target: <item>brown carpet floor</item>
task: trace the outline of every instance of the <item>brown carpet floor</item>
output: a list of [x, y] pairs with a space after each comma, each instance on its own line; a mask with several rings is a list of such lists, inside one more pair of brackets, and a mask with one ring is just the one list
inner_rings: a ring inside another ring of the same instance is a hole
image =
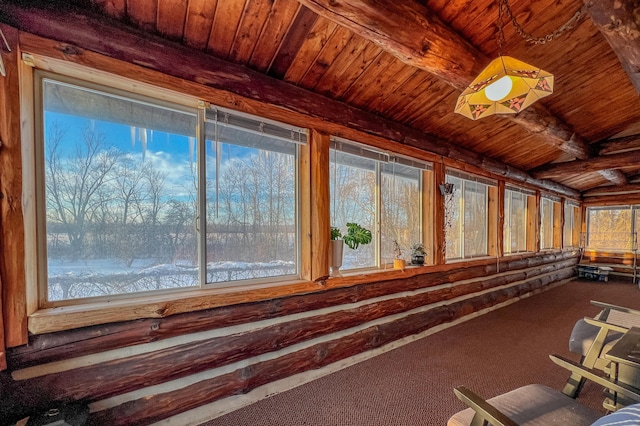
[[[452, 388], [463, 384], [487, 399], [525, 384], [540, 383], [561, 390], [569, 374], [549, 360], [548, 355], [555, 353], [577, 361], [578, 355], [568, 352], [568, 340], [575, 321], [582, 317], [595, 315], [599, 310], [590, 304], [590, 299], [640, 309], [640, 289], [632, 283], [573, 281], [473, 319], [299, 387], [272, 397], [208, 422], [202, 426], [298, 426], [302, 425], [319, 426], [378, 426], [445, 425], [450, 415], [466, 407], [453, 395]], [[578, 400], [602, 412], [602, 388], [588, 382]]]

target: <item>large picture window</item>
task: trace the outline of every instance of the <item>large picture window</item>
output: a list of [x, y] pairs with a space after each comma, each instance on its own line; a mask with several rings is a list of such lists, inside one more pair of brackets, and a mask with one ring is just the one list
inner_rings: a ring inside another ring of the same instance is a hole
[[41, 187], [39, 227], [43, 236], [39, 246], [47, 263], [40, 266], [43, 285], [44, 303], [174, 289], [197, 288], [213, 283], [298, 275], [298, 255], [296, 167], [298, 144], [306, 142], [306, 132], [262, 119], [217, 110], [189, 108], [73, 80], [38, 71], [36, 81], [37, 103], [41, 109], [42, 142], [38, 151]]
[[446, 259], [468, 258], [480, 256], [485, 256], [489, 254], [489, 215], [488, 211], [489, 197], [489, 188], [497, 186], [494, 181], [454, 170], [447, 170], [446, 179], [447, 183], [453, 184], [453, 192], [451, 196], [445, 197]]
[[587, 208], [587, 230], [586, 247], [592, 249], [616, 251], [629, 251], [635, 249], [637, 228], [637, 218], [638, 208], [630, 206], [623, 207], [591, 207]]
[[535, 193], [518, 188], [512, 187], [505, 187], [504, 217], [504, 229], [503, 234], [504, 246], [504, 253], [506, 254], [523, 252], [527, 251], [527, 238], [528, 200], [535, 197]]
[[382, 267], [391, 262], [394, 256], [393, 241], [397, 241], [407, 258], [411, 245], [422, 242], [421, 232], [422, 226], [422, 172], [430, 168], [428, 164], [401, 156], [377, 151], [356, 143], [335, 138], [331, 143], [330, 161], [331, 224], [345, 232], [347, 223], [355, 222], [372, 231], [374, 243], [362, 246], [355, 250], [344, 247], [343, 269]]

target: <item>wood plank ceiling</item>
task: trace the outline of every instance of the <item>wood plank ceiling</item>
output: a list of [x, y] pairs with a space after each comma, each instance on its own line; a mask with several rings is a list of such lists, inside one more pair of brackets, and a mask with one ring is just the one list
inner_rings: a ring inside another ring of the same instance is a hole
[[[564, 168], [549, 163], [575, 160], [576, 156], [561, 149], [542, 135], [532, 133], [514, 120], [496, 116], [473, 121], [452, 112], [460, 91], [451, 84], [422, 69], [404, 63], [387, 49], [336, 20], [321, 16], [308, 8], [326, 2], [287, 0], [81, 0], [91, 3], [103, 13], [129, 24], [306, 89], [398, 122], [526, 171], [539, 178], [547, 178], [580, 191], [614, 183], [629, 186], [640, 172], [640, 161], [622, 160], [601, 167], [594, 159], [617, 151], [608, 140], [626, 136], [626, 149], [640, 149], [640, 100], [629, 77], [608, 41], [588, 13], [572, 30], [544, 45], [529, 45], [508, 23], [504, 28], [505, 42], [501, 52], [538, 66], [555, 74], [555, 93], [539, 102], [541, 108], [559, 121], [563, 129], [574, 133], [570, 141], [584, 141], [589, 151], [584, 160], [592, 166]], [[398, 7], [430, 13], [446, 28], [465, 40], [486, 60], [499, 55], [496, 28], [498, 5], [496, 0], [408, 0]], [[518, 21], [527, 32], [540, 36], [553, 32], [583, 6], [582, 0], [509, 0], [510, 5]], [[378, 18], [388, 20], [390, 26], [402, 23], [406, 16], [384, 16]], [[387, 2], [356, 1], [372, 8]], [[365, 20], [371, 17], [351, 16], [352, 21]], [[637, 47], [639, 41], [630, 38], [629, 43]], [[477, 63], [475, 68], [482, 69], [486, 63]], [[423, 34], [409, 34], [419, 39]], [[327, 2], [341, 7], [340, 2]]]

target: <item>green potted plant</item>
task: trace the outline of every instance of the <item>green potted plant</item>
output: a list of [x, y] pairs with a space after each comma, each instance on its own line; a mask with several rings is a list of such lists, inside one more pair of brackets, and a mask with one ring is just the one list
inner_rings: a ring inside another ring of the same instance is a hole
[[416, 265], [424, 265], [425, 259], [425, 257], [427, 254], [422, 243], [416, 243], [411, 246], [412, 253], [411, 256], [411, 264]]
[[343, 250], [343, 244], [346, 244], [350, 248], [355, 250], [361, 245], [369, 244], [372, 240], [372, 232], [356, 223], [351, 222], [347, 224], [347, 230], [344, 236], [338, 227], [331, 227], [331, 243], [330, 258], [331, 276], [340, 276], [339, 268], [342, 266]]

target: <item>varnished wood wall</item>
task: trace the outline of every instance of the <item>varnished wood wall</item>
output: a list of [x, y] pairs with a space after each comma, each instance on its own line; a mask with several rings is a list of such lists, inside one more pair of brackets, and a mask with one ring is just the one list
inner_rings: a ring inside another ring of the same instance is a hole
[[32, 336], [28, 345], [8, 350], [8, 362], [12, 378], [3, 372], [0, 419], [17, 418], [59, 402], [81, 400], [88, 402], [91, 408], [90, 424], [147, 424], [229, 396], [243, 394], [268, 383], [328, 365], [368, 351], [375, 350], [397, 340], [521, 297], [573, 276], [578, 258], [576, 252], [558, 252], [554, 254], [513, 256], [498, 262], [493, 258], [463, 269], [454, 267], [445, 271], [419, 274], [410, 279], [391, 280], [280, 298], [272, 300], [177, 315], [161, 319], [140, 320]]

